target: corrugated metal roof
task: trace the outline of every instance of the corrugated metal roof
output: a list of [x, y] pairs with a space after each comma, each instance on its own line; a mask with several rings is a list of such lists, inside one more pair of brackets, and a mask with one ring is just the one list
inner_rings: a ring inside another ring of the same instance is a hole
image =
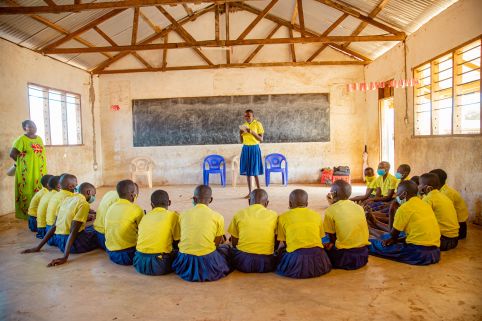
[[[390, 0], [375, 19], [409, 33], [413, 32], [432, 17], [445, 9], [458, 0]], [[0, 15], [0, 37], [31, 49], [39, 49], [65, 36], [62, 32], [56, 31], [31, 17], [26, 15]], [[303, 0], [305, 23], [306, 27], [321, 34], [343, 14], [339, 11], [313, 0]], [[127, 45], [131, 43], [133, 17], [134, 9], [129, 8], [97, 26], [119, 45]], [[38, 14], [39, 19], [47, 19], [67, 31], [71, 32], [97, 19], [113, 9], [83, 11], [75, 13], [47, 14]], [[214, 13], [209, 13], [183, 26], [196, 40], [214, 39]], [[53, 55], [56, 59], [89, 70], [108, 58], [104, 55], [99, 53], [83, 54]], [[377, 58], [396, 44], [396, 42], [359, 42], [350, 44], [349, 48], [373, 59]], [[193, 50], [169, 50], [169, 65], [192, 65], [204, 63]], [[230, 25], [232, 39], [238, 36], [255, 18], [255, 14], [233, 10]], [[280, 0], [268, 13], [291, 21], [296, 0]], [[163, 28], [171, 24], [156, 7], [143, 7], [139, 10], [153, 25]], [[269, 56], [277, 53], [284, 59], [289, 57], [289, 45], [278, 45], [269, 50], [267, 45], [253, 61], [269, 61]], [[357, 28], [361, 21], [350, 16], [329, 34], [334, 36], [349, 35]], [[379, 4], [381, 0], [343, 0], [343, 4], [355, 7], [367, 15]], [[251, 31], [247, 38], [263, 38], [272, 30], [274, 23], [264, 19]], [[94, 46], [107, 46], [110, 44], [94, 30], [89, 30], [79, 36]], [[138, 42], [153, 34], [153, 28], [140, 16], [137, 37]], [[248, 46], [234, 48], [232, 61], [243, 61], [253, 48]], [[177, 20], [186, 16], [186, 10], [180, 5], [175, 6], [164, 6], [165, 10]], [[318, 45], [295, 45], [299, 59], [310, 57], [310, 52]], [[145, 51], [140, 54], [148, 61], [160, 63], [161, 51]], [[205, 54], [216, 63], [224, 63], [225, 52], [218, 51], [206, 51]], [[387, 34], [384, 30], [368, 25], [359, 35]], [[20, 6], [45, 6], [44, 0], [16, 0]], [[270, 0], [245, 2], [261, 11], [269, 4]], [[85, 47], [80, 42], [72, 40], [59, 47]], [[187, 5], [194, 11], [208, 7], [207, 3]], [[272, 37], [286, 37], [287, 29], [283, 27]], [[175, 33], [169, 35], [169, 42], [184, 41]], [[225, 32], [224, 17], [220, 21], [220, 29], [222, 39]], [[58, 4], [72, 4], [72, 0], [53, 0]], [[320, 57], [332, 56], [340, 53], [327, 51], [331, 54], [324, 53]], [[288, 53], [279, 54], [282, 47], [288, 50]], [[132, 65], [137, 60], [129, 55]], [[0, 6], [7, 6], [6, 2], [0, 1]], [[83, 2], [94, 2], [97, 0], [84, 0]], [[272, 56], [273, 61], [280, 60]]]

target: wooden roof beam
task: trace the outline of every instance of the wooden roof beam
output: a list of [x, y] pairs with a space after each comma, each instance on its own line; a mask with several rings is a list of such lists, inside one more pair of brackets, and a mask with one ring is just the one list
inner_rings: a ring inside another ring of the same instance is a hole
[[[327, 36], [344, 20], [348, 17], [348, 14], [344, 13], [323, 32], [322, 36]], [[313, 61], [328, 45], [326, 44], [324, 44], [318, 48], [308, 59], [307, 61]]]
[[[229, 3], [225, 3], [225, 36], [226, 40], [230, 40], [230, 7]], [[226, 63], [229, 64], [231, 63], [231, 50], [226, 50]]]
[[262, 20], [271, 9], [278, 1], [279, 0], [271, 0], [271, 1], [257, 16], [248, 26], [239, 36], [236, 40], [241, 40], [245, 38], [254, 28], [259, 22], [261, 20]]
[[[264, 46], [263, 44], [259, 45], [255, 48], [255, 49], [244, 61], [244, 63], [249, 63]], [[265, 39], [269, 39], [278, 31], [281, 26], [281, 25], [277, 24], [273, 29], [268, 35]]]
[[305, 29], [304, 14], [303, 9], [302, 0], [297, 0], [297, 6], [298, 16], [300, 27], [301, 36], [304, 37], [305, 35]]
[[[0, 7], [0, 15], [13, 14], [30, 14], [51, 13], [74, 12], [79, 12], [89, 10], [124, 8], [130, 8], [163, 5], [172, 5], [192, 3], [198, 4], [201, 3], [226, 3], [242, 1], [248, 1], [246, 0], [125, 0], [121, 1], [108, 1], [83, 3], [67, 5], [45, 6], [30, 6], [8, 7]], [[251, 1], [262, 1], [260, 0], [248, 0]]]
[[135, 45], [137, 41], [137, 34], [139, 22], [139, 13], [140, 8], [136, 7], [135, 9], [134, 7], [133, 21], [132, 28], [131, 41], [131, 45]]
[[56, 5], [56, 3], [52, 0], [43, 0], [47, 5], [51, 7], [55, 7]]

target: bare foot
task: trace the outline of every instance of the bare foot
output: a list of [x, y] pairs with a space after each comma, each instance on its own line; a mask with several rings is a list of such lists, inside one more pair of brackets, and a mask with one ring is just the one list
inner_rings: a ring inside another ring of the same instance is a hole
[[243, 197], [245, 199], [249, 199], [250, 198], [250, 194], [247, 195]]

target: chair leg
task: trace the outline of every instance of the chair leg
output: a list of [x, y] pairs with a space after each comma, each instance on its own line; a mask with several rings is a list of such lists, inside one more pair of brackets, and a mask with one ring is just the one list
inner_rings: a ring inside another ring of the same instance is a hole
[[203, 172], [203, 185], [209, 185], [209, 174], [205, 172]]
[[269, 186], [270, 182], [270, 173], [271, 172], [267, 171], [265, 173], [265, 183], [267, 187]]
[[149, 188], [153, 189], [152, 188], [153, 186], [152, 179], [152, 174], [149, 174], [147, 175]]

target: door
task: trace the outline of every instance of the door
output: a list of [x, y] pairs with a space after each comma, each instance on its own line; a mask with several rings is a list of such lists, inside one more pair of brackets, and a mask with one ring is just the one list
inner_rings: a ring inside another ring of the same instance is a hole
[[395, 155], [394, 136], [394, 104], [393, 97], [394, 96], [379, 100], [380, 114], [380, 140], [381, 144], [380, 148], [381, 154], [380, 156], [382, 161], [388, 161], [391, 166], [390, 172], [393, 174], [396, 169], [395, 164], [395, 160], [394, 153]]

